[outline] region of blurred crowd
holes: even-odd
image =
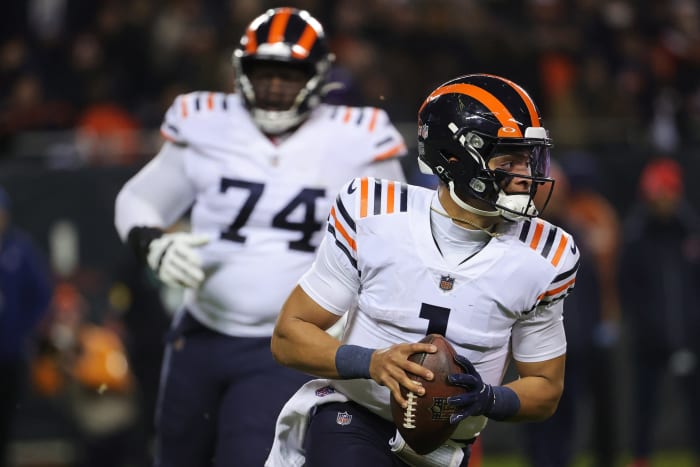
[[[571,460],[577,447],[570,444],[583,435],[571,432],[582,417],[573,398],[586,397],[593,402],[592,445],[599,466],[612,465],[625,441],[608,418],[619,379],[608,365],[618,352],[618,336],[627,332],[635,353],[650,348],[656,357],[631,361],[641,394],[634,394],[636,408],[637,422],[628,451],[643,460],[654,446],[651,429],[665,401],[661,373],[666,370],[678,381],[693,418],[687,423],[688,445],[699,450],[698,341],[685,331],[697,329],[699,318],[697,280],[700,275],[700,221],[696,212],[698,188],[686,176],[686,167],[700,167],[696,148],[700,139],[700,0],[648,2],[637,0],[299,0],[286,2],[258,0],[11,0],[0,15],[0,171],[29,156],[47,167],[138,167],[152,157],[160,145],[158,130],[164,113],[176,95],[195,90],[233,91],[232,51],[250,20],[269,7],[288,5],[307,9],[324,24],[337,60],[331,76],[344,85],[327,96],[331,102],[384,107],[394,121],[415,125],[416,111],[427,92],[449,78],[472,71],[499,74],[526,85],[540,105],[546,125],[555,137],[559,190],[549,213],[577,234],[591,277],[580,274],[580,293],[571,302],[571,309],[596,310],[593,314],[571,314],[589,322],[568,321],[578,331],[571,332],[571,398],[564,400],[558,419],[531,433],[549,440],[558,435],[561,459]],[[114,465],[131,455],[131,466],[146,458],[160,362],[160,344],[170,313],[164,290],[125,253],[124,262],[102,277],[107,291],[98,307],[85,302],[85,279],[53,268],[55,292],[39,330],[36,353],[29,369],[35,391],[71,408],[70,418],[85,446],[84,463],[111,457]],[[619,164],[627,177],[612,181],[601,178],[606,165]],[[633,204],[628,212],[621,198],[605,199],[602,195],[625,190]],[[533,460],[543,454],[542,445],[529,440],[525,449]],[[8,196],[0,199],[0,207],[9,208]],[[157,315],[142,315],[142,309],[157,310]],[[667,279],[680,271],[684,280]],[[601,390],[600,379],[611,378]],[[601,154],[618,154],[608,161]]]
[[[248,21],[266,8],[288,3],[310,10],[327,28],[337,59],[334,77],[346,87],[329,98],[355,104],[381,105],[395,121],[413,122],[420,99],[435,86],[450,77],[469,72],[492,72],[525,84],[539,104],[559,147],[601,144],[634,144],[672,155],[686,141],[698,141],[700,123],[700,6],[697,0],[650,2],[628,0],[527,0],[512,2],[501,0],[304,0],[289,2],[254,0],[101,0],[15,0],[6,5],[0,23],[0,155],[7,159],[29,147],[35,155],[93,165],[130,164],[150,156],[157,145],[138,131],[158,128],[164,111],[178,93],[200,89],[230,91],[233,85],[230,55]],[[75,130],[68,139],[55,136],[40,146],[46,130]]]

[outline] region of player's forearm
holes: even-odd
[[[506,385],[515,391],[520,400],[520,409],[517,414],[510,419],[512,421],[542,421],[552,416],[556,410],[561,396],[561,392],[549,382],[537,377],[527,377],[510,384]]]
[[[274,357],[280,364],[320,377],[335,378],[339,377],[335,364],[335,354],[340,344],[338,340],[326,333],[324,327],[327,323],[330,327],[330,322],[320,325],[309,320],[305,311],[315,309],[321,317],[328,312],[316,309],[317,305],[298,286],[292,293],[283,307],[274,330],[271,343],[271,350]]]
[[[292,320],[282,326],[278,326],[272,336],[271,349],[274,357],[280,364],[315,376],[327,378],[339,378],[335,365],[335,353],[340,345],[338,341],[315,325],[298,320]]]

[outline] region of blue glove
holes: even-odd
[[[512,389],[502,386],[494,386],[484,383],[480,375],[473,365],[467,358],[457,354],[454,359],[466,372],[448,375],[448,383],[465,388],[465,392],[456,396],[452,396],[447,399],[448,404],[458,409],[450,417],[450,424],[457,424],[466,417],[483,415],[496,420],[503,420],[517,413],[520,407],[520,401],[517,395]]]

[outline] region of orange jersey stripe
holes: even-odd
[[[284,39],[284,35],[287,25],[289,19],[291,15],[291,9],[287,8],[282,8],[274,17],[271,23],[267,41],[269,43],[273,43],[282,42]]]
[[[405,149],[405,146],[402,142],[386,151],[375,156],[373,160],[378,161],[384,160],[392,157],[401,152]]]
[[[308,23],[305,29],[300,38],[292,49],[292,55],[294,58],[298,58],[302,59],[308,57],[310,51],[317,38],[317,33],[315,29]]]
[[[181,113],[183,118],[187,118],[188,114],[188,109],[186,99],[186,97],[182,97],[180,105],[181,109]]]
[[[537,247],[541,238],[544,226],[541,222],[536,223],[535,232],[529,247],[533,249],[535,251]]]
[[[521,137],[523,136],[521,131],[512,115],[504,105],[496,97],[484,90],[474,85],[462,83],[445,86],[436,90],[428,96],[418,112],[421,112],[426,103],[442,95],[452,93],[464,94],[473,97],[485,106],[499,121],[502,127],[499,131],[499,136]],[[503,128],[508,128],[513,131],[506,132],[502,132]]]
[[[211,110],[214,108],[214,94],[212,93],[208,93],[207,100],[207,107],[210,111]]]
[[[166,133],[161,129],[160,132],[161,135],[164,139],[173,143],[178,143],[178,141],[171,136]]]
[[[388,185],[387,196],[387,213],[390,214],[394,212],[394,207],[395,187],[395,183],[391,181]]]
[[[367,216],[368,208],[368,178],[362,178],[361,180],[360,193],[361,197],[360,204],[360,217],[363,218]]]
[[[564,235],[562,235],[554,257],[551,262],[555,267],[557,266],[562,256],[566,246],[568,243],[568,237]]]
[[[540,300],[546,296],[553,296],[567,289],[573,285],[576,281],[575,277],[568,281],[564,284],[554,289],[549,290],[540,295],[537,299],[538,301]]]
[[[374,131],[376,124],[378,118],[379,110],[378,108],[374,108],[370,121],[369,128],[370,133]]]
[[[343,116],[343,121],[344,123],[348,123],[350,121],[352,113],[352,109],[351,107],[347,107],[345,112]]]
[[[339,224],[336,214],[334,205],[331,209],[331,216],[333,217],[335,230],[340,233],[347,242],[352,249],[356,251],[356,243],[354,239],[350,237],[346,230],[344,228],[340,222]]]

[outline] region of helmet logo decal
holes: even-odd
[[[419,126],[418,131],[418,136],[424,139],[426,139],[428,136],[429,132],[429,128],[427,124],[422,124],[424,125]]]

